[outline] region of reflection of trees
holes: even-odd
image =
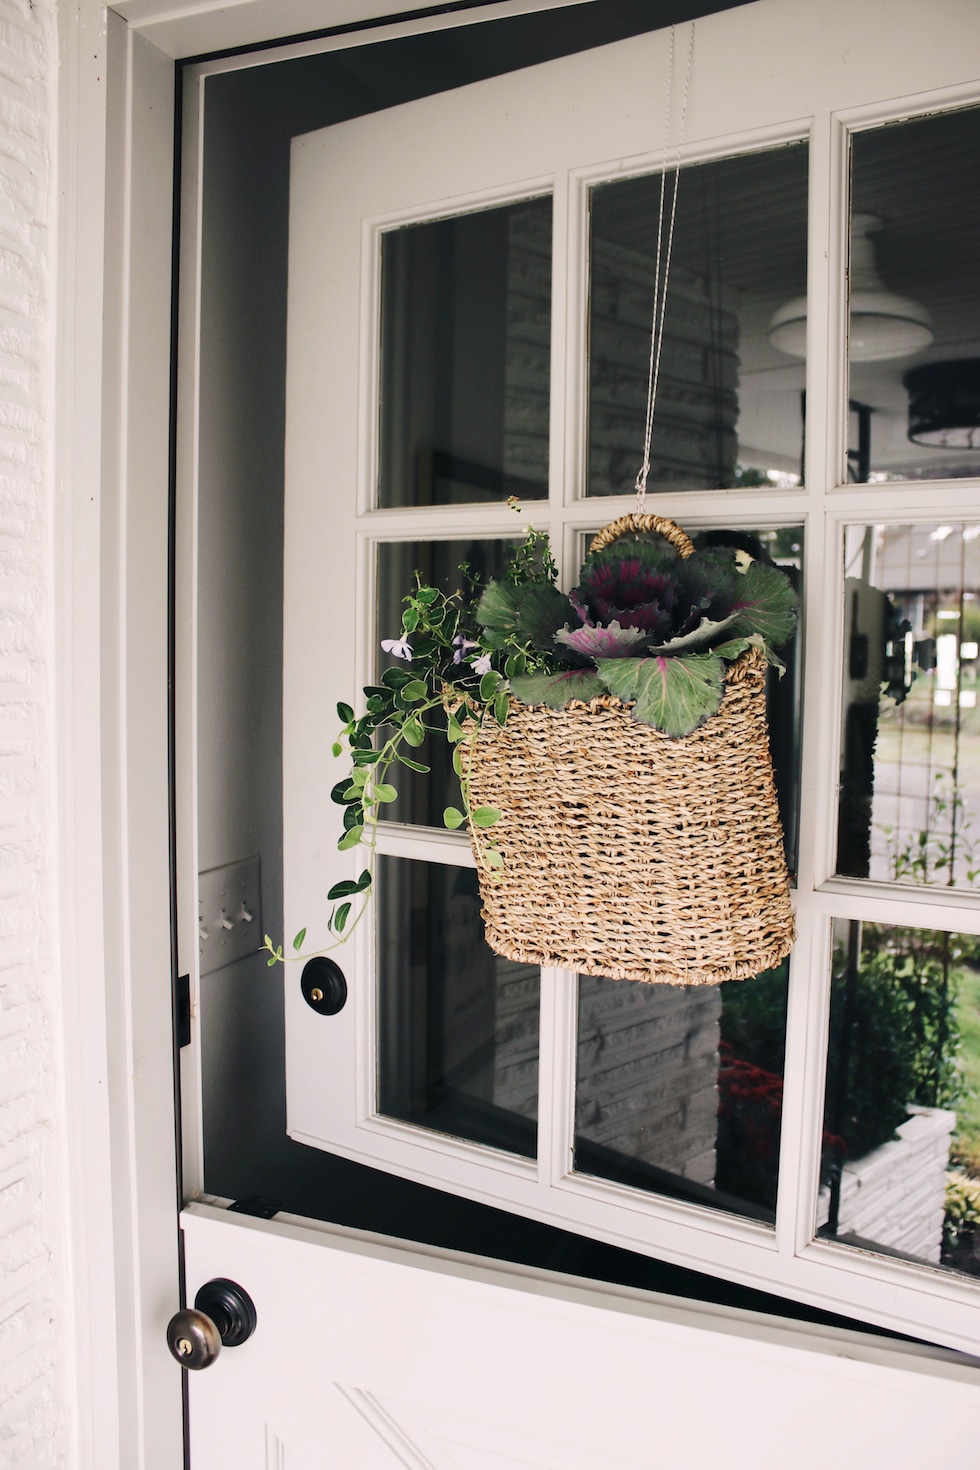
[[[775,1209],[782,1097],[789,967],[785,963],[750,980],[722,984],[721,1039],[719,1049],[716,1185],[720,1189],[771,1210]]]
[[[836,1232],[842,1170],[846,1162],[858,1159],[889,1139],[907,1116],[909,1103],[925,1107],[950,1107],[956,1102],[961,1082],[956,1060],[960,1039],[956,1011],[956,968],[973,948],[975,940],[943,931],[896,928],[853,921],[846,926],[846,937],[834,947],[822,1175],[831,1188],[828,1234]]]

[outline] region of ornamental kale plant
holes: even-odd
[[[509,677],[510,692],[521,703],[562,709],[574,700],[588,701],[610,694],[630,705],[632,718],[676,738],[690,734],[718,710],[724,691],[725,666],[756,645],[781,669],[776,650],[788,641],[795,629],[797,598],[784,573],[732,548],[712,546],[683,559],[672,547],[633,539],[618,541],[588,556],[580,572],[579,585],[566,597],[549,578],[517,586],[507,581],[491,584],[481,598],[476,614],[486,639],[514,640],[536,657],[538,668]]]
[[[402,628],[380,642],[383,651],[399,661],[363,690],[363,714],[341,702],[337,712],[343,726],[332,753],[350,758],[350,772],[333,787],[332,798],[344,811],[340,850],[366,845],[370,857],[359,878],[340,881],[329,892],[328,931],[342,943],[363,914],[372,885],[377,822],[381,809],[398,797],[394,781],[399,766],[424,775],[431,769],[413,754],[431,734],[441,735],[453,747],[453,766],[460,783],[461,807],[447,806],[442,817],[447,828],[492,828],[502,815],[496,808],[470,804],[469,777],[473,743],[486,720],[506,724],[513,702],[562,709],[570,703],[613,695],[629,707],[632,718],[678,739],[693,732],[718,710],[723,696],[725,667],[753,646],[781,669],[775,650],[790,638],[796,623],[796,595],[784,573],[733,548],[712,546],[683,559],[672,547],[643,539],[622,539],[587,557],[572,593],[561,593],[547,534],[531,529],[500,580],[475,588],[462,567],[464,587],[449,594],[420,582],[403,598]],[[478,855],[486,879],[500,874],[504,859],[491,840]],[[283,948],[265,937],[270,965],[285,958]],[[305,928],[292,941],[298,955],[305,943]],[[354,900],[361,906],[351,922]]]

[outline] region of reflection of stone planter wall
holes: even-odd
[[[850,1235],[934,1263],[939,1263],[945,1210],[945,1192],[951,1133],[956,1123],[956,1113],[942,1109],[909,1107],[910,1117],[896,1129],[896,1136],[862,1158],[846,1164],[842,1175],[838,1236]],[[817,1224],[819,1228],[827,1222],[829,1210],[829,1188],[823,1187],[819,1194]]]
[[[589,1140],[699,1183],[711,1184],[714,1180],[718,1101],[717,1082],[721,999],[719,986],[684,987],[609,981],[583,976],[579,980],[579,1027],[576,1131]]]

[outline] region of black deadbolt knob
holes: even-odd
[[[330,1016],[337,1014],[344,1006],[348,994],[346,980],[340,967],[327,956],[317,956],[310,959],[304,967],[301,977],[301,992],[310,1007],[320,1014]]]
[[[250,1337],[256,1326],[256,1313],[254,1305],[248,1293],[234,1281],[218,1277],[204,1284],[195,1296],[195,1308],[210,1317],[219,1332],[223,1347],[233,1347],[242,1344]]]

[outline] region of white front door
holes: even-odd
[[[380,836],[378,900],[338,959],[347,977],[347,1003],[328,1016],[306,1003],[296,961],[285,966],[288,1126],[291,1138],[476,1200],[963,1349],[975,1343],[977,1285],[939,1270],[938,1245],[886,1240],[880,1220],[844,1232],[841,1200],[821,1194],[821,1140],[836,921],[980,930],[980,912],[971,896],[858,885],[835,855],[845,548],[853,525],[925,524],[921,492],[887,453],[880,477],[907,483],[847,489],[846,293],[848,138],[895,119],[976,101],[980,32],[974,14],[952,0],[935,8],[923,38],[917,10],[896,4],[883,35],[880,6],[863,1],[831,16],[801,0],[766,0],[699,22],[688,86],[688,29],[680,29],[672,73],[669,34],[659,32],[361,118],[294,141],[292,160],[287,405],[284,702],[285,936],[306,930],[306,949],[326,946],[326,892],[364,867],[362,854],[337,852],[335,708],[377,677],[379,639],[394,636],[401,594],[416,565],[446,577],[462,559],[491,572],[518,531],[505,499],[516,490],[532,523],[547,528],[567,587],[588,534],[628,508],[637,343],[647,343],[641,276],[654,245],[668,78],[674,95],[666,156],[683,160],[680,189],[697,188],[706,260],[726,232],[725,198],[759,198],[739,246],[756,275],[738,290],[678,250],[670,285],[695,335],[676,338],[674,418],[667,412],[656,508],[696,531],[735,526],[809,583],[802,782],[796,782],[802,657],[782,710],[787,818],[797,860],[798,949],[772,987],[781,1020],[777,1118],[760,1184],[745,1167],[723,1182],[716,1149],[720,999],[579,982],[573,973],[499,964],[482,946],[467,843],[437,826],[438,782],[412,789]],[[861,1464],[920,1465],[947,1453],[976,1410],[974,1379],[931,1369],[929,1354],[846,1363],[850,1340],[816,1333],[810,1343],[772,1324],[514,1274],[287,1221],[248,1223],[193,1206],[184,1214],[189,1299],[210,1276],[235,1277],[256,1300],[257,1333],[191,1382],[192,1443],[200,1463],[583,1467],[614,1464],[807,1463],[859,1442]],[[930,523],[967,523],[977,488],[968,476],[931,486]],[[805,296],[805,357],[769,343],[769,322],[781,301]],[[499,333],[495,382],[470,370],[491,326]],[[425,317],[451,273],[453,314]],[[709,382],[702,402],[684,365],[697,358]],[[643,1106],[642,1129],[606,1126]],[[686,450],[692,416],[708,460]],[[681,1103],[669,1128],[656,1093]],[[457,371],[439,378],[450,338]],[[830,1213],[842,1239],[817,1238]],[[425,429],[450,419],[449,442]],[[819,1419],[828,1395],[845,1409]],[[620,1045],[616,1067],[594,1064]]]
[[[967,798],[974,643],[965,639],[956,730],[937,712],[954,701],[934,663],[975,593],[977,454],[961,427],[962,454],[951,459],[942,431],[909,429],[922,397],[907,369],[980,350],[971,274],[953,285],[978,233],[958,184],[979,116],[980,21],[953,0],[935,9],[924,37],[912,7],[858,3],[833,16],[800,0],[767,0],[655,33],[371,114],[292,142],[287,368],[283,762],[288,1132],[294,1139],[521,1214],[969,1349],[975,1342],[976,1285],[961,1275],[919,1275],[940,1263],[946,1161],[953,1118],[942,1089],[899,1077],[908,1104],[860,1093],[890,1042],[879,1009],[859,1060],[854,1019],[886,966],[899,989],[905,950],[948,932],[980,930],[972,867],[961,855],[945,875],[928,780],[950,810]],[[382,677],[381,639],[394,639],[415,570],[452,589],[462,561],[484,577],[498,572],[521,529],[506,499],[516,492],[527,522],[548,530],[564,588],[572,587],[587,536],[631,507],[641,453],[662,168],[681,159],[675,234],[669,185],[660,244],[673,249],[649,502],[690,531],[736,530],[804,589],[804,631],[770,707],[778,781],[796,881],[798,940],[788,967],[745,982],[757,1041],[772,1018],[771,1045],[747,1049],[739,996],[635,986],[499,961],[482,942],[472,859],[465,838],[440,826],[450,779],[402,775],[400,800],[378,832],[377,898],[350,941],[332,952],[347,976],[347,1004],[330,1016],[307,1005],[289,941],[302,930],[306,951],[330,946],[328,891],[365,869],[365,849],[339,851],[337,707]],[[891,1138],[899,1122],[910,1173],[891,1176]],[[899,859],[920,829],[934,867]],[[876,747],[859,733],[898,712]],[[854,291],[849,349],[847,305],[849,233]],[[875,780],[859,790],[860,751]],[[894,1196],[916,1204],[895,1218]]]
[[[829,1462],[869,1470],[919,1470],[924,1465],[956,1462],[973,1433],[980,1395],[973,1373],[917,1349],[624,1289],[602,1288],[552,1273],[533,1273],[308,1222],[242,1221],[230,1227],[225,1212],[192,1205],[183,1214],[188,1298],[209,1278],[230,1278],[246,1289],[255,1306],[256,1330],[244,1344],[223,1349],[208,1370],[189,1375],[192,1464],[252,1470],[647,1470],[790,1465],[815,1470]]]

